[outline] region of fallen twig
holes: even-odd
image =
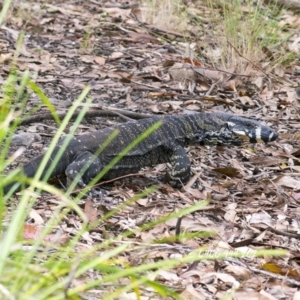
[[[95,109],[86,112],[84,118],[103,117],[117,116],[121,117],[127,121],[129,120],[127,119],[140,119],[153,117],[153,115],[141,114],[119,109],[114,109],[105,108],[97,110]],[[54,116],[50,113],[41,113],[29,117],[25,119],[21,120],[19,124],[22,125],[29,124],[35,122],[40,122],[46,120],[52,120]],[[68,112],[66,110],[65,112],[61,112],[57,113],[58,116],[61,120],[65,117]],[[82,110],[76,110],[71,119],[76,119],[81,111]]]
[[[239,56],[243,58],[257,69],[261,72],[268,78],[270,78],[268,74],[265,72],[258,66],[244,56],[240,53],[236,47],[232,45],[229,41],[226,42],[236,51]]]

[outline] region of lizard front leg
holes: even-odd
[[[170,175],[170,185],[175,186],[181,186],[187,182],[189,180],[190,176],[190,161],[188,157],[184,148],[179,145],[172,147],[172,151],[169,160],[172,166],[172,171]]]
[[[100,159],[96,156],[90,152],[86,151],[78,155],[74,161],[70,164],[68,166],[65,171],[65,173],[67,177],[68,183],[72,182],[76,180],[78,186],[82,188],[86,187],[87,184],[101,172],[102,166]]]

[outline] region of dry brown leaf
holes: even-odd
[[[237,218],[237,212],[234,210],[230,210],[226,211],[226,212],[224,216],[224,219],[228,221],[228,222],[232,222],[232,223],[236,222]]]
[[[48,17],[50,18],[43,18],[40,23],[42,25],[46,25],[44,24],[50,23],[54,21],[54,18],[52,17]]]
[[[191,188],[189,188],[185,191],[189,194],[199,200],[204,200],[206,198],[204,194],[197,189]]]
[[[183,103],[183,101],[163,101],[165,102],[160,102],[156,104],[152,105],[149,107],[153,113],[169,112],[173,112],[179,110],[181,106]]]
[[[142,206],[147,206],[148,203],[149,205],[149,199],[147,198],[143,198],[139,199],[135,202]]]
[[[197,76],[193,69],[189,66],[181,63],[176,63],[169,69],[169,73],[171,77],[174,81],[178,81],[181,82],[187,80],[191,81],[195,81],[197,78]]]
[[[190,300],[204,300],[208,298],[204,296],[206,295],[201,294],[199,290],[198,292],[192,284],[188,284],[185,289],[180,295],[183,298],[181,299]]]
[[[296,189],[294,190],[299,190],[300,188],[300,181],[291,176],[281,175],[283,176],[278,176],[274,181],[277,185],[286,187]]]
[[[142,232],[140,236],[141,236],[141,241],[145,242],[146,243],[151,243],[157,239],[157,235],[155,236],[151,231],[149,232]]]
[[[298,291],[294,293],[293,298],[292,300],[300,300],[300,291]]]
[[[32,208],[29,214],[30,218],[34,219],[35,226],[36,225],[43,225],[45,223],[43,219],[40,214],[39,214],[37,210],[33,209]]]
[[[70,15],[78,15],[78,16],[82,15],[82,11],[80,11],[76,10],[76,11],[71,9],[67,9],[62,7],[49,4],[45,4],[46,7],[53,12],[59,12],[67,16]]]
[[[1,29],[8,32],[15,41],[17,41],[17,40],[19,37],[20,31],[15,30],[4,25],[1,25]]]
[[[226,80],[222,85],[222,86],[224,89],[233,91],[237,92],[236,85],[237,85],[235,80]]]
[[[186,108],[187,110],[194,111],[200,111],[201,109],[200,105],[190,104],[191,105],[187,105]]]
[[[286,159],[282,159],[275,157],[258,156],[254,156],[250,158],[251,163],[255,164],[256,165],[266,166],[279,165],[284,162],[286,162]]]
[[[33,224],[29,224],[25,223],[24,226],[23,231],[23,235],[24,239],[35,240],[39,239],[38,238],[41,234],[43,230],[43,227],[40,227]]]
[[[283,143],[281,144],[286,154],[290,154],[289,155],[293,153],[294,149],[292,145]]]
[[[116,7],[106,7],[102,6],[101,9],[103,11],[107,13],[111,16],[116,16],[114,17],[126,19],[130,14],[131,13],[131,9],[124,9]]]
[[[84,211],[86,215],[89,222],[90,223],[95,223],[98,219],[98,211],[96,207],[91,199],[87,199],[85,203]]]
[[[249,270],[241,266],[232,265],[228,265],[224,270],[236,276],[240,279],[247,279],[251,278],[252,274]]]
[[[31,240],[36,240],[40,239],[45,228],[41,226],[37,226],[33,224],[29,224],[25,223],[23,229],[23,235],[24,239]],[[60,245],[64,244],[69,241],[69,237],[68,234],[64,233],[59,230],[58,229],[57,233],[52,234],[48,234],[43,240],[47,242],[50,242],[54,244],[58,244]]]
[[[54,244],[63,245],[67,243],[70,239],[69,235],[66,233],[60,232],[62,231],[57,231],[56,233],[47,235],[44,240],[48,242],[50,242]]]
[[[241,103],[244,105],[254,105],[254,102],[250,97],[246,96],[241,96],[237,98],[241,101]]]
[[[183,59],[184,63],[187,63],[193,65],[191,66],[200,67],[202,65],[200,61],[195,59],[191,59],[191,58],[186,57]]]
[[[103,64],[104,66],[106,61],[105,58],[98,56],[99,57],[95,57],[94,60],[97,64],[102,66]]]
[[[246,216],[247,220],[250,224],[257,224],[262,223],[267,225],[270,226],[273,224],[272,218],[267,212],[263,211],[262,211],[258,213],[254,213],[250,215],[248,215]]]
[[[193,232],[197,231],[198,232],[202,231],[205,232],[216,232],[218,231],[218,227],[211,221],[208,218],[202,217],[197,218],[197,220],[189,216],[185,216],[182,220],[181,225],[182,230],[185,231],[189,232]],[[178,219],[170,219],[165,222],[166,225],[173,227],[175,227],[177,223]]]
[[[297,193],[293,193],[291,197],[297,201],[299,201],[300,199],[300,193],[299,192]]]
[[[5,54],[1,54],[0,57],[0,62],[1,64],[7,61],[10,61],[12,56],[12,53],[7,53]]]
[[[168,92],[162,91],[160,92],[152,92],[148,93],[148,97],[151,98],[167,98],[174,97],[182,95],[181,94],[174,92]]]
[[[264,293],[253,291],[238,291],[234,294],[235,298],[235,299],[242,300],[258,300],[256,299],[263,300],[276,300],[276,298],[272,296],[268,293]]]
[[[89,63],[93,63],[95,59],[95,57],[91,55],[82,55],[80,58],[82,62]]]
[[[300,278],[299,273],[296,269],[286,268],[282,268],[279,266],[273,263],[269,262],[262,265],[262,269],[273,273],[278,274],[285,276],[289,276],[297,279],[298,281]]]
[[[239,286],[238,282],[232,275],[223,273],[213,272],[208,272],[208,273],[204,275],[202,281],[201,279],[201,283],[203,280],[205,283],[205,279],[210,277],[213,276],[218,279],[225,283],[229,283],[236,287]]]
[[[182,280],[176,273],[168,271],[167,271],[162,270],[158,272],[159,276],[165,280],[169,282],[170,281],[176,282],[180,282]]]
[[[124,56],[124,53],[122,52],[114,52],[108,57],[111,59],[118,59]]]
[[[220,82],[223,82],[227,76],[226,76],[224,72],[220,72],[220,71],[213,70],[201,68],[193,68],[193,70],[194,72],[199,74],[203,76],[212,80],[216,81],[220,80]]]
[[[239,170],[235,169],[237,168],[227,167],[223,167],[225,168],[215,168],[212,170],[223,175],[225,175],[231,177],[237,177],[239,174]]]
[[[128,34],[132,41],[148,43],[152,43],[159,44],[160,42],[157,38],[153,36],[146,33],[142,33],[130,32]]]

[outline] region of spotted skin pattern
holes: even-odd
[[[161,126],[145,138],[134,148],[122,157],[120,161],[110,168],[101,179],[106,180],[129,174],[138,172],[142,167],[155,165],[169,162],[172,167],[170,183],[175,186],[179,186],[187,182],[190,177],[190,161],[183,147],[190,145],[202,145],[206,144],[227,145],[241,145],[245,140],[252,143],[262,141],[266,143],[276,140],[278,135],[272,128],[265,126],[254,120],[223,113],[196,113],[196,114],[156,117],[134,121],[102,129],[95,132],[74,137],[66,147],[62,156],[49,177],[51,178],[65,173],[69,181],[78,180],[78,186],[83,188],[128,145],[153,125],[160,121]],[[23,166],[22,172],[30,179],[34,176],[45,154],[43,154]],[[64,138],[55,148],[40,178],[44,178],[60,148],[65,144]],[[99,148],[117,131],[117,136],[99,153]],[[4,188],[6,194],[15,182]],[[20,186],[15,190],[20,190]]]

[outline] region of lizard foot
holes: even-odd
[[[87,194],[88,196],[95,197],[100,197],[100,198],[107,195],[109,192],[107,190],[103,189],[90,189]]]

